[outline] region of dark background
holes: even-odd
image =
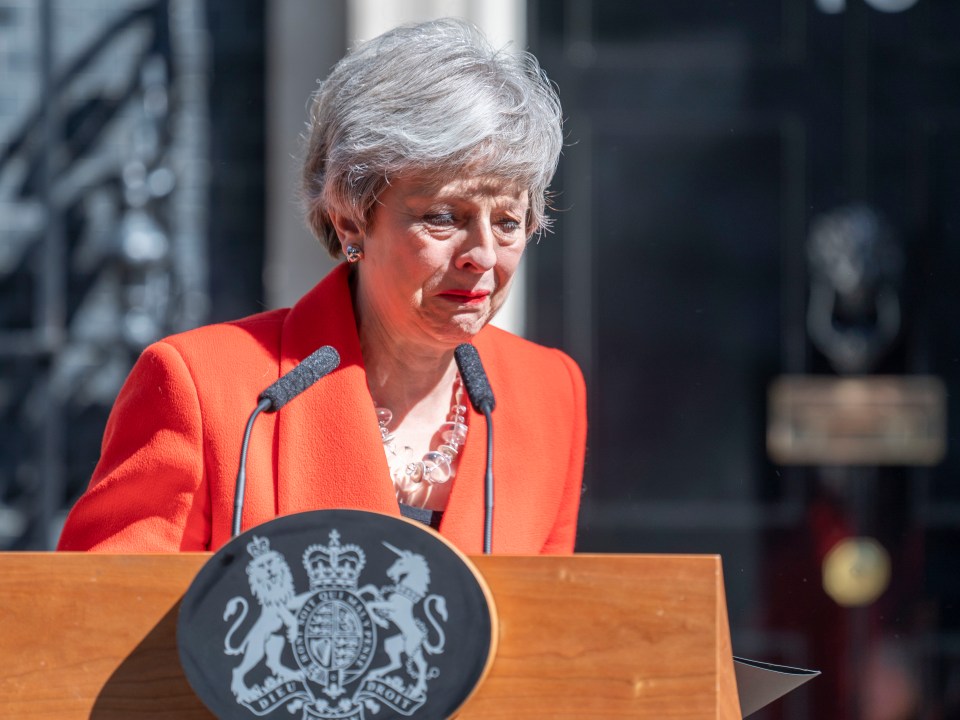
[[[531,47],[560,88],[570,143],[561,162],[556,233],[531,249],[533,337],[566,347],[584,367],[590,388],[591,424],[579,550],[610,552],[717,552],[723,555],[735,653],[825,670],[822,677],[757,718],[960,718],[958,523],[958,442],[951,422],[947,457],[935,467],[777,467],[766,453],[767,389],[774,377],[790,373],[834,374],[830,365],[811,343],[806,330],[808,271],[805,247],[812,219],[841,206],[863,202],[886,217],[904,254],[901,332],[872,372],[938,375],[948,386],[948,418],[956,419],[960,361],[956,287],[960,281],[960,213],[956,199],[960,168],[960,3],[922,0],[904,13],[882,13],[857,0],[839,14],[825,14],[812,2],[770,0],[558,3],[542,0],[531,5]],[[892,583],[879,600],[865,608],[841,609],[821,588],[821,562],[838,539],[861,535],[878,538],[892,557]]]

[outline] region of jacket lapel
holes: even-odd
[[[482,551],[484,494],[483,489],[486,458],[486,434],[484,415],[476,413],[470,406],[467,417],[469,429],[466,442],[460,454],[453,485],[439,529],[442,534],[466,553],[478,553]]]
[[[348,282],[350,268],[342,263],[293,307],[285,319],[281,335],[280,354],[280,374],[288,372],[321,345],[332,345],[341,356],[340,366],[281,410],[277,418],[277,495],[279,515],[324,508],[354,508],[399,515],[372,401],[367,386]]]

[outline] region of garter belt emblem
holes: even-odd
[[[427,662],[430,655],[442,654],[445,642],[443,623],[448,619],[445,597],[428,593],[430,570],[424,556],[383,542],[383,546],[398,557],[385,573],[392,585],[358,584],[366,562],[366,552],[355,544],[341,545],[339,531],[332,530],[328,545],[314,544],[306,548],[301,559],[311,586],[307,592],[297,594],[291,570],[284,555],[270,548],[269,540],[255,536],[247,546],[251,559],[246,569],[251,592],[261,610],[252,626],[247,620],[251,605],[243,595],[231,598],[225,606],[224,621],[231,622],[224,641],[225,654],[241,658],[232,671],[230,686],[237,702],[256,716],[264,717],[283,707],[277,717],[299,717],[303,720],[375,720],[385,704],[401,715],[410,716],[426,703],[429,680],[438,676],[440,670]],[[243,638],[238,638],[241,627],[248,627]]]

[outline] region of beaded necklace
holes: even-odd
[[[418,460],[414,460],[414,450],[408,446],[398,449],[396,439],[389,427],[393,417],[392,411],[385,407],[375,406],[377,418],[393,482],[398,495],[415,490],[425,482],[432,486],[447,483],[455,475],[455,461],[461,447],[465,442],[468,428],[465,421],[466,407],[462,403],[463,386],[458,372],[456,379],[449,418],[441,427],[439,431],[441,442],[435,449],[431,449]]]

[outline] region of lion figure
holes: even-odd
[[[239,645],[232,645],[232,638],[247,616],[250,606],[245,598],[238,596],[228,601],[224,614],[224,622],[240,612],[225,637],[224,648],[228,655],[243,655],[242,663],[232,672],[231,690],[239,701],[249,700],[256,696],[256,691],[246,685],[245,676],[265,659],[267,668],[282,682],[303,679],[303,672],[286,667],[280,659],[286,639],[293,643],[297,634],[295,612],[291,605],[296,601],[292,573],[282,554],[269,549],[269,541],[255,537],[247,547],[253,557],[246,569],[251,591],[261,606],[261,613]]]

